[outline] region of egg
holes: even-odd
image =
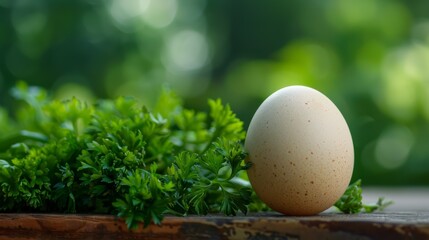
[[[312,215],[317,214],[329,208],[342,196],[350,182],[353,170],[354,160],[353,142],[349,128],[342,114],[332,101],[322,93],[312,88],[304,86],[289,86],[276,91],[265,100],[256,111],[250,123],[245,140],[245,148],[248,153],[247,161],[252,164],[248,171],[249,180],[258,197],[272,209],[287,215]]]

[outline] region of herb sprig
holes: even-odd
[[[360,179],[348,186],[348,187],[343,195],[334,205],[337,208],[342,212],[351,214],[364,212],[369,213],[376,211],[381,211],[393,203],[393,201],[386,201],[383,197],[379,198],[376,204],[372,205],[362,204],[362,194],[361,181]]]

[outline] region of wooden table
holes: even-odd
[[[66,215],[44,214],[0,214],[0,239],[95,239],[99,240],[106,239],[196,239],[200,240],[209,239],[429,239],[429,190],[408,188],[387,190],[375,189],[364,190],[365,198],[369,201],[376,201],[376,197],[384,196],[396,202],[382,213],[347,215],[333,212],[332,209],[316,216],[304,217],[289,217],[274,213],[263,213],[232,217],[214,216],[166,217],[162,225],[152,225],[147,228],[140,227],[136,230],[129,231],[123,221],[117,219],[113,216],[99,215]]]

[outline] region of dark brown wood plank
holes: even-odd
[[[132,231],[128,230],[124,222],[112,216],[100,215],[67,215],[45,214],[0,214],[0,239],[127,239],[265,239],[429,239],[429,212],[406,212],[402,213],[378,213],[351,215],[331,213],[325,213],[317,216],[303,217],[289,217],[276,214],[264,214],[230,217],[218,216],[166,217],[162,225],[151,225],[146,228],[141,227]]]

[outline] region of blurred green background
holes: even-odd
[[[334,101],[348,121],[354,140],[356,156],[354,179],[362,178],[365,185],[429,185],[429,11],[429,1],[337,0],[280,1],[229,0],[73,0],[0,0],[0,105],[12,111],[14,106],[8,90],[19,80],[48,89],[58,98],[77,97],[91,101],[97,98],[111,98],[123,95],[135,96],[152,106],[161,90],[167,86],[184,98],[186,106],[205,110],[207,98],[221,98],[230,105],[247,126],[260,103],[272,92],[287,85],[302,84],[318,89]]]

